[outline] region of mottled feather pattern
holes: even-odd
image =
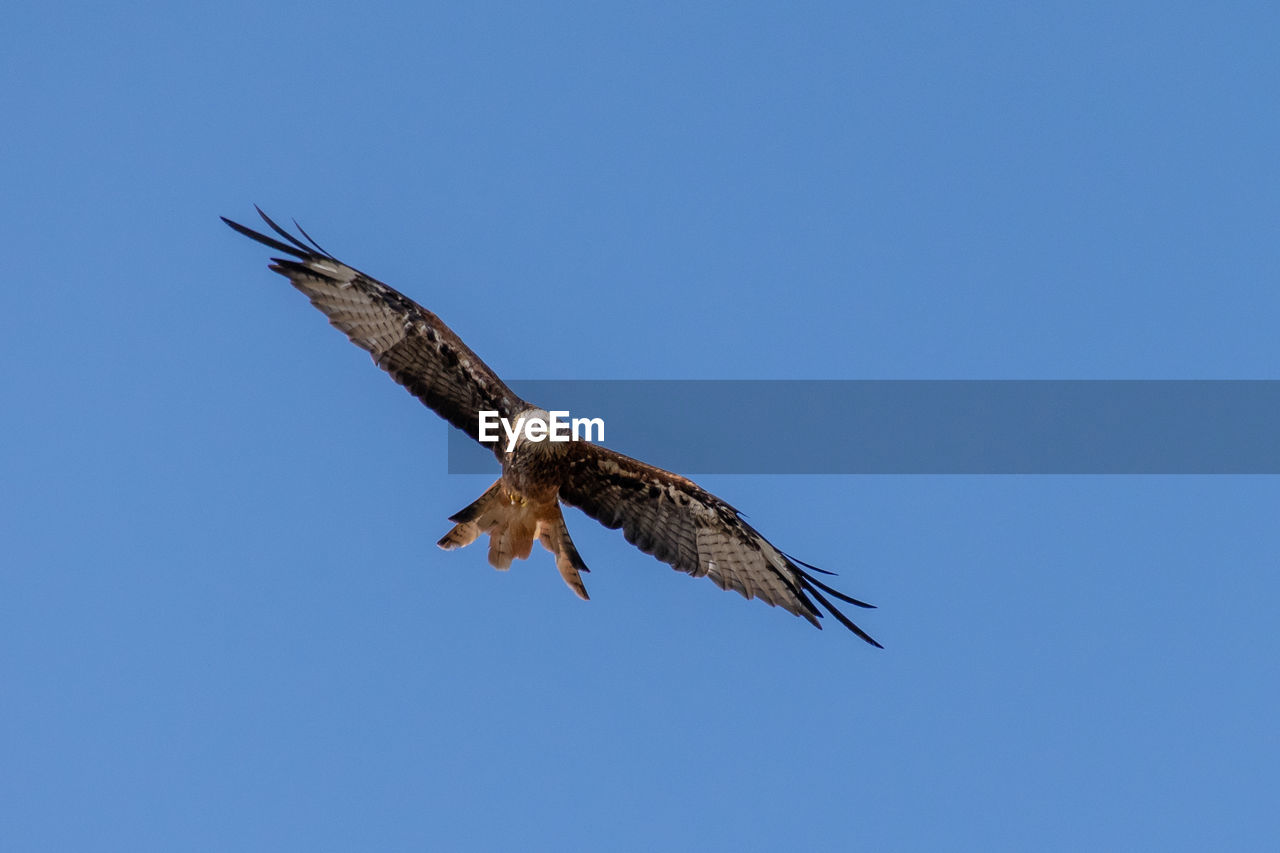
[[[317,246],[307,245],[292,237],[263,214],[268,225],[290,243],[282,242],[224,218],[233,229],[276,250],[290,254],[298,260],[275,258],[270,269],[282,274],[359,347],[369,352],[378,366],[449,423],[476,439],[478,434],[478,413],[482,410],[496,411],[508,419],[528,407],[456,334],[433,313],[388,286],[330,256]],[[499,459],[502,451],[497,444],[489,445]]]
[[[820,590],[824,590],[847,602],[864,607],[870,606],[836,592],[818,581],[746,523],[736,509],[688,479],[605,448],[581,442],[574,446],[560,490],[561,499],[608,527],[621,528],[627,541],[677,570],[696,576],[707,576],[721,588],[735,590],[747,598],[757,598],[803,617],[819,628],[822,614],[814,600],[821,602],[843,624],[872,645],[880,645],[829,603]]]

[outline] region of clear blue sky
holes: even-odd
[[[369,5],[359,8],[273,3],[8,5],[1,65],[0,230],[5,248],[0,480],[0,846],[6,850],[1123,849],[1269,849],[1280,835],[1280,641],[1276,637],[1278,477],[712,477],[704,480],[784,549],[841,573],[840,586],[881,606],[861,619],[885,652],[673,572],[577,514],[568,521],[590,567],[591,603],[573,598],[543,552],[499,575],[477,548],[446,554],[432,544],[491,478],[446,474],[445,425],[387,379],[265,265],[267,253],[222,226],[218,215],[296,217],[328,248],[439,312],[500,374],[530,378],[1280,378],[1280,15],[1272,4],[791,4]]]

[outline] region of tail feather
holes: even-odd
[[[458,523],[442,538],[436,544],[444,550],[454,550],[471,544],[477,539],[481,532],[478,526],[471,522]]]
[[[485,511],[494,509],[500,497],[501,480],[494,483],[479,497],[465,508],[450,516],[448,520],[458,523],[476,522]]]
[[[538,539],[545,549],[555,555],[556,565],[564,581],[580,599],[589,600],[585,585],[580,576],[580,572],[590,572],[571,539],[561,511],[557,505],[554,518],[540,521],[538,527]]]
[[[505,529],[500,531],[494,531],[490,533],[490,543],[488,553],[488,561],[493,568],[504,571],[509,569],[514,557],[509,537]]]

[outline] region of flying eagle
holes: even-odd
[[[589,571],[569,535],[559,504],[574,506],[610,529],[621,528],[627,541],[680,571],[710,578],[719,586],[779,606],[821,628],[822,606],[854,634],[876,647],[880,645],[832,604],[827,595],[862,608],[873,607],[827,586],[809,571],[832,574],[784,554],[744,521],[739,511],[686,478],[585,441],[533,441],[521,432],[508,452],[501,441],[489,445],[502,465],[502,476],[475,501],[448,520],[456,524],[437,544],[446,551],[464,547],[486,533],[489,537],[488,561],[497,569],[508,569],[513,559],[528,559],[535,539],[552,553],[563,580],[582,600],[589,598],[579,573]],[[257,211],[279,240],[222,217],[232,229],[289,257],[273,258],[270,269],[286,277],[356,345],[369,352],[377,365],[450,424],[479,441],[480,412],[494,412],[514,425],[519,418],[546,417],[549,413],[519,398],[440,318],[394,289],[341,262],[320,247],[295,221],[300,240]]]

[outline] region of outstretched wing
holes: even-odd
[[[438,317],[399,292],[341,262],[323,250],[298,226],[306,243],[287,232],[258,210],[265,222],[285,243],[223,217],[225,223],[240,233],[292,257],[272,259],[270,269],[283,275],[358,346],[371,353],[374,362],[436,413],[477,441],[480,410],[495,411],[510,420],[529,405],[514,394],[480,358]],[[488,444],[501,459],[501,444]]]
[[[572,451],[559,497],[611,529],[621,528],[627,541],[676,569],[697,576],[708,576],[723,589],[734,589],[749,599],[755,597],[803,617],[821,629],[819,604],[856,635],[876,647],[882,646],[833,606],[825,594],[859,607],[873,607],[828,587],[801,567],[822,571],[783,554],[741,518],[737,510],[685,478],[593,444],[578,442],[571,444]]]

